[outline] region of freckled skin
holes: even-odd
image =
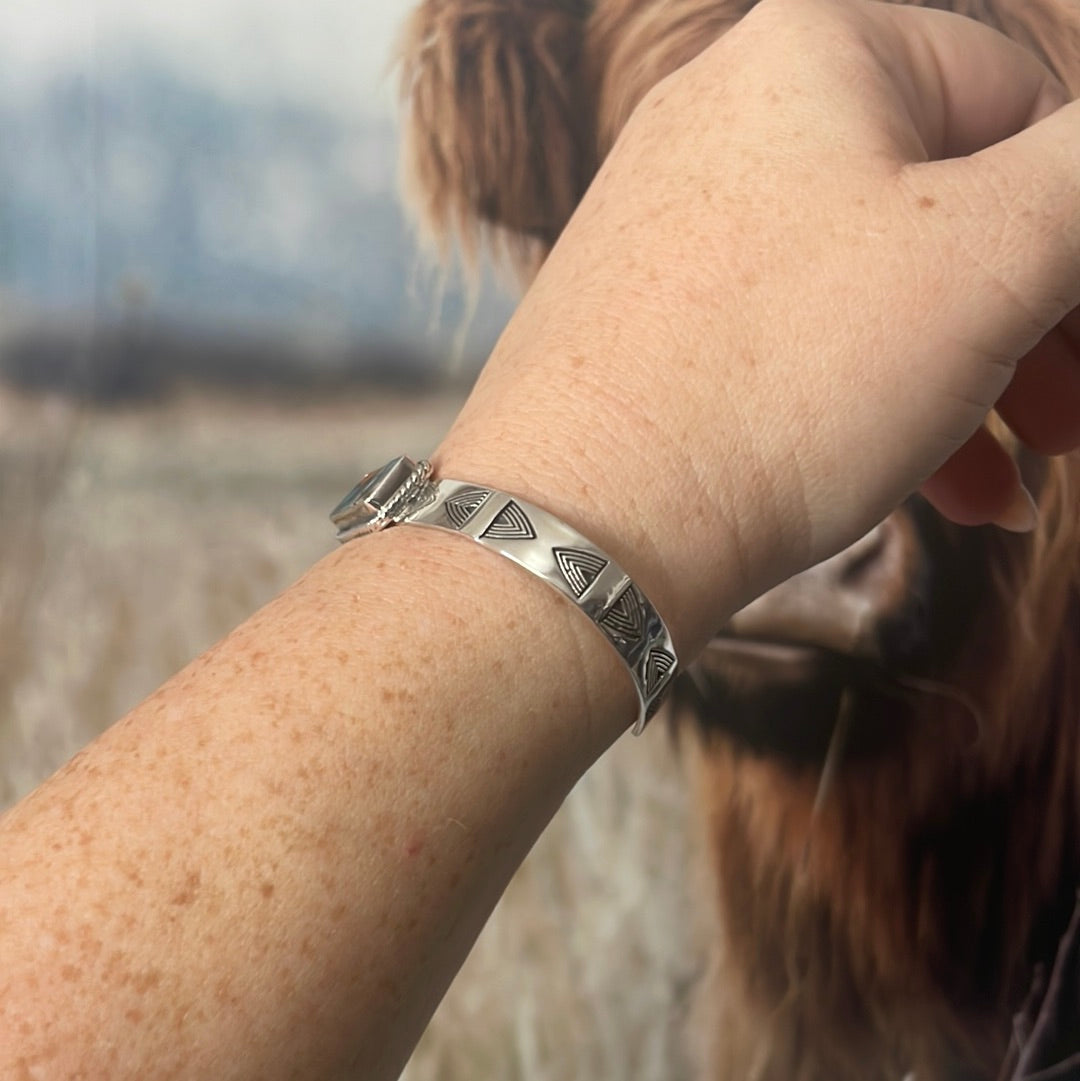
[[[365,1076],[394,1076],[510,874],[584,766],[622,729],[633,711],[629,682],[602,638],[561,599],[511,565],[456,538],[400,529],[345,547],[141,705],[0,822],[0,1078],[219,1079],[337,1078],[354,1062],[364,1063]],[[466,670],[445,662],[435,605],[452,610],[457,633],[475,641]],[[375,641],[369,618],[392,598],[416,615]],[[519,657],[539,649],[557,658],[558,681],[523,672]],[[606,701],[581,729],[563,719],[571,696]],[[498,683],[503,707],[485,723],[481,704],[498,669],[515,675]],[[468,743],[469,769],[453,768],[447,741]],[[553,733],[531,722],[537,712],[559,719]],[[425,971],[422,989],[407,984],[408,971]]]

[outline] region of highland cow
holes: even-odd
[[[715,1081],[942,1081],[1080,1077],[1080,981],[1076,898],[1080,883],[1080,455],[1041,460],[1013,439],[1015,458],[1039,505],[1041,524],[1030,537],[952,525],[916,496],[851,549],[782,585],[733,617],[678,686],[670,713],[685,740],[713,881],[709,975],[701,981],[694,1021],[703,1078]],[[403,53],[407,165],[420,215],[441,241],[456,234],[468,256],[489,240],[528,277],[551,247],[636,103],[656,82],[701,51],[754,6],[745,0],[425,0],[410,22]],[[929,4],[983,20],[1030,49],[1076,93],[1080,92],[1080,0],[938,0]]]

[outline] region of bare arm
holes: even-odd
[[[965,443],[1012,378],[1015,362],[1077,363],[1058,348],[1046,362],[1045,341],[1080,301],[1077,111],[1068,109],[981,159],[956,157],[1019,130],[1060,103],[1059,91],[1030,58],[976,27],[938,15],[820,0],[775,0],[646,100],[510,328],[437,459],[448,474],[502,487],[548,508],[613,553],[656,602],[688,661],[716,623],[749,593],[850,540],[964,444],[938,477],[936,498],[991,521],[1020,493],[1013,473],[978,493],[964,483],[965,462],[996,462],[993,445]],[[572,784],[633,718],[631,683],[598,631],[537,580],[456,538],[404,528],[346,546],[159,691],[0,821],[0,1078],[389,1078],[396,1073],[509,876]],[[1033,433],[1056,445],[1080,432]],[[1040,390],[1013,389],[1037,407]]]
[[[579,775],[619,732],[633,708],[629,681],[600,635],[540,582],[453,537],[402,529],[344,548],[161,689],[3,819],[0,1002],[0,1077],[394,1077],[510,875]]]

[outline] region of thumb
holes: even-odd
[[[868,39],[889,79],[890,94],[911,127],[891,127],[892,150],[909,194],[920,196],[914,205],[937,211],[923,216],[927,259],[945,258],[948,268],[945,301],[951,332],[1004,363],[1002,390],[1013,365],[1080,302],[1080,105],[1068,103],[1068,91],[1029,51],[987,26],[952,13],[890,4],[869,7],[879,32]]]
[[[949,12],[891,4],[867,9],[875,18],[878,31],[866,40],[889,79],[890,95],[911,126],[905,140],[902,127],[891,126],[890,136],[898,141],[894,149],[907,161],[942,160],[966,156],[1008,138],[1056,111],[1069,100],[1069,92],[1031,51],[983,23]]]
[[[967,326],[959,329],[963,339],[1010,366],[1031,350],[1080,303],[1080,101],[1063,106],[1017,134],[965,158],[908,167],[910,178],[925,170],[933,188],[945,194],[943,210],[950,216],[961,248],[967,256],[971,273],[955,279],[964,292],[951,298]]]
[[[973,405],[996,405],[1000,417],[1034,449],[1058,453],[1076,446],[1080,423],[1080,341],[1071,333],[1080,305],[1080,102],[1063,106],[1021,132],[968,157],[907,168],[908,175],[934,174],[934,191],[951,195],[944,230],[953,246],[952,255],[968,272],[950,275],[938,305],[951,330],[946,340],[962,343],[976,364],[969,383],[957,385],[955,399]],[[1030,528],[1033,507],[1022,489],[1015,464],[983,427],[923,485],[923,494],[948,517],[965,524],[993,520],[1008,528]],[[937,205],[924,195],[919,206]]]

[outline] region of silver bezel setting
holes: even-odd
[[[331,513],[330,518],[338,528],[337,540],[342,543],[355,537],[378,531],[389,525],[402,521],[413,507],[422,497],[431,475],[431,467],[428,461],[415,462],[406,456],[399,456],[380,468],[365,475]]]

